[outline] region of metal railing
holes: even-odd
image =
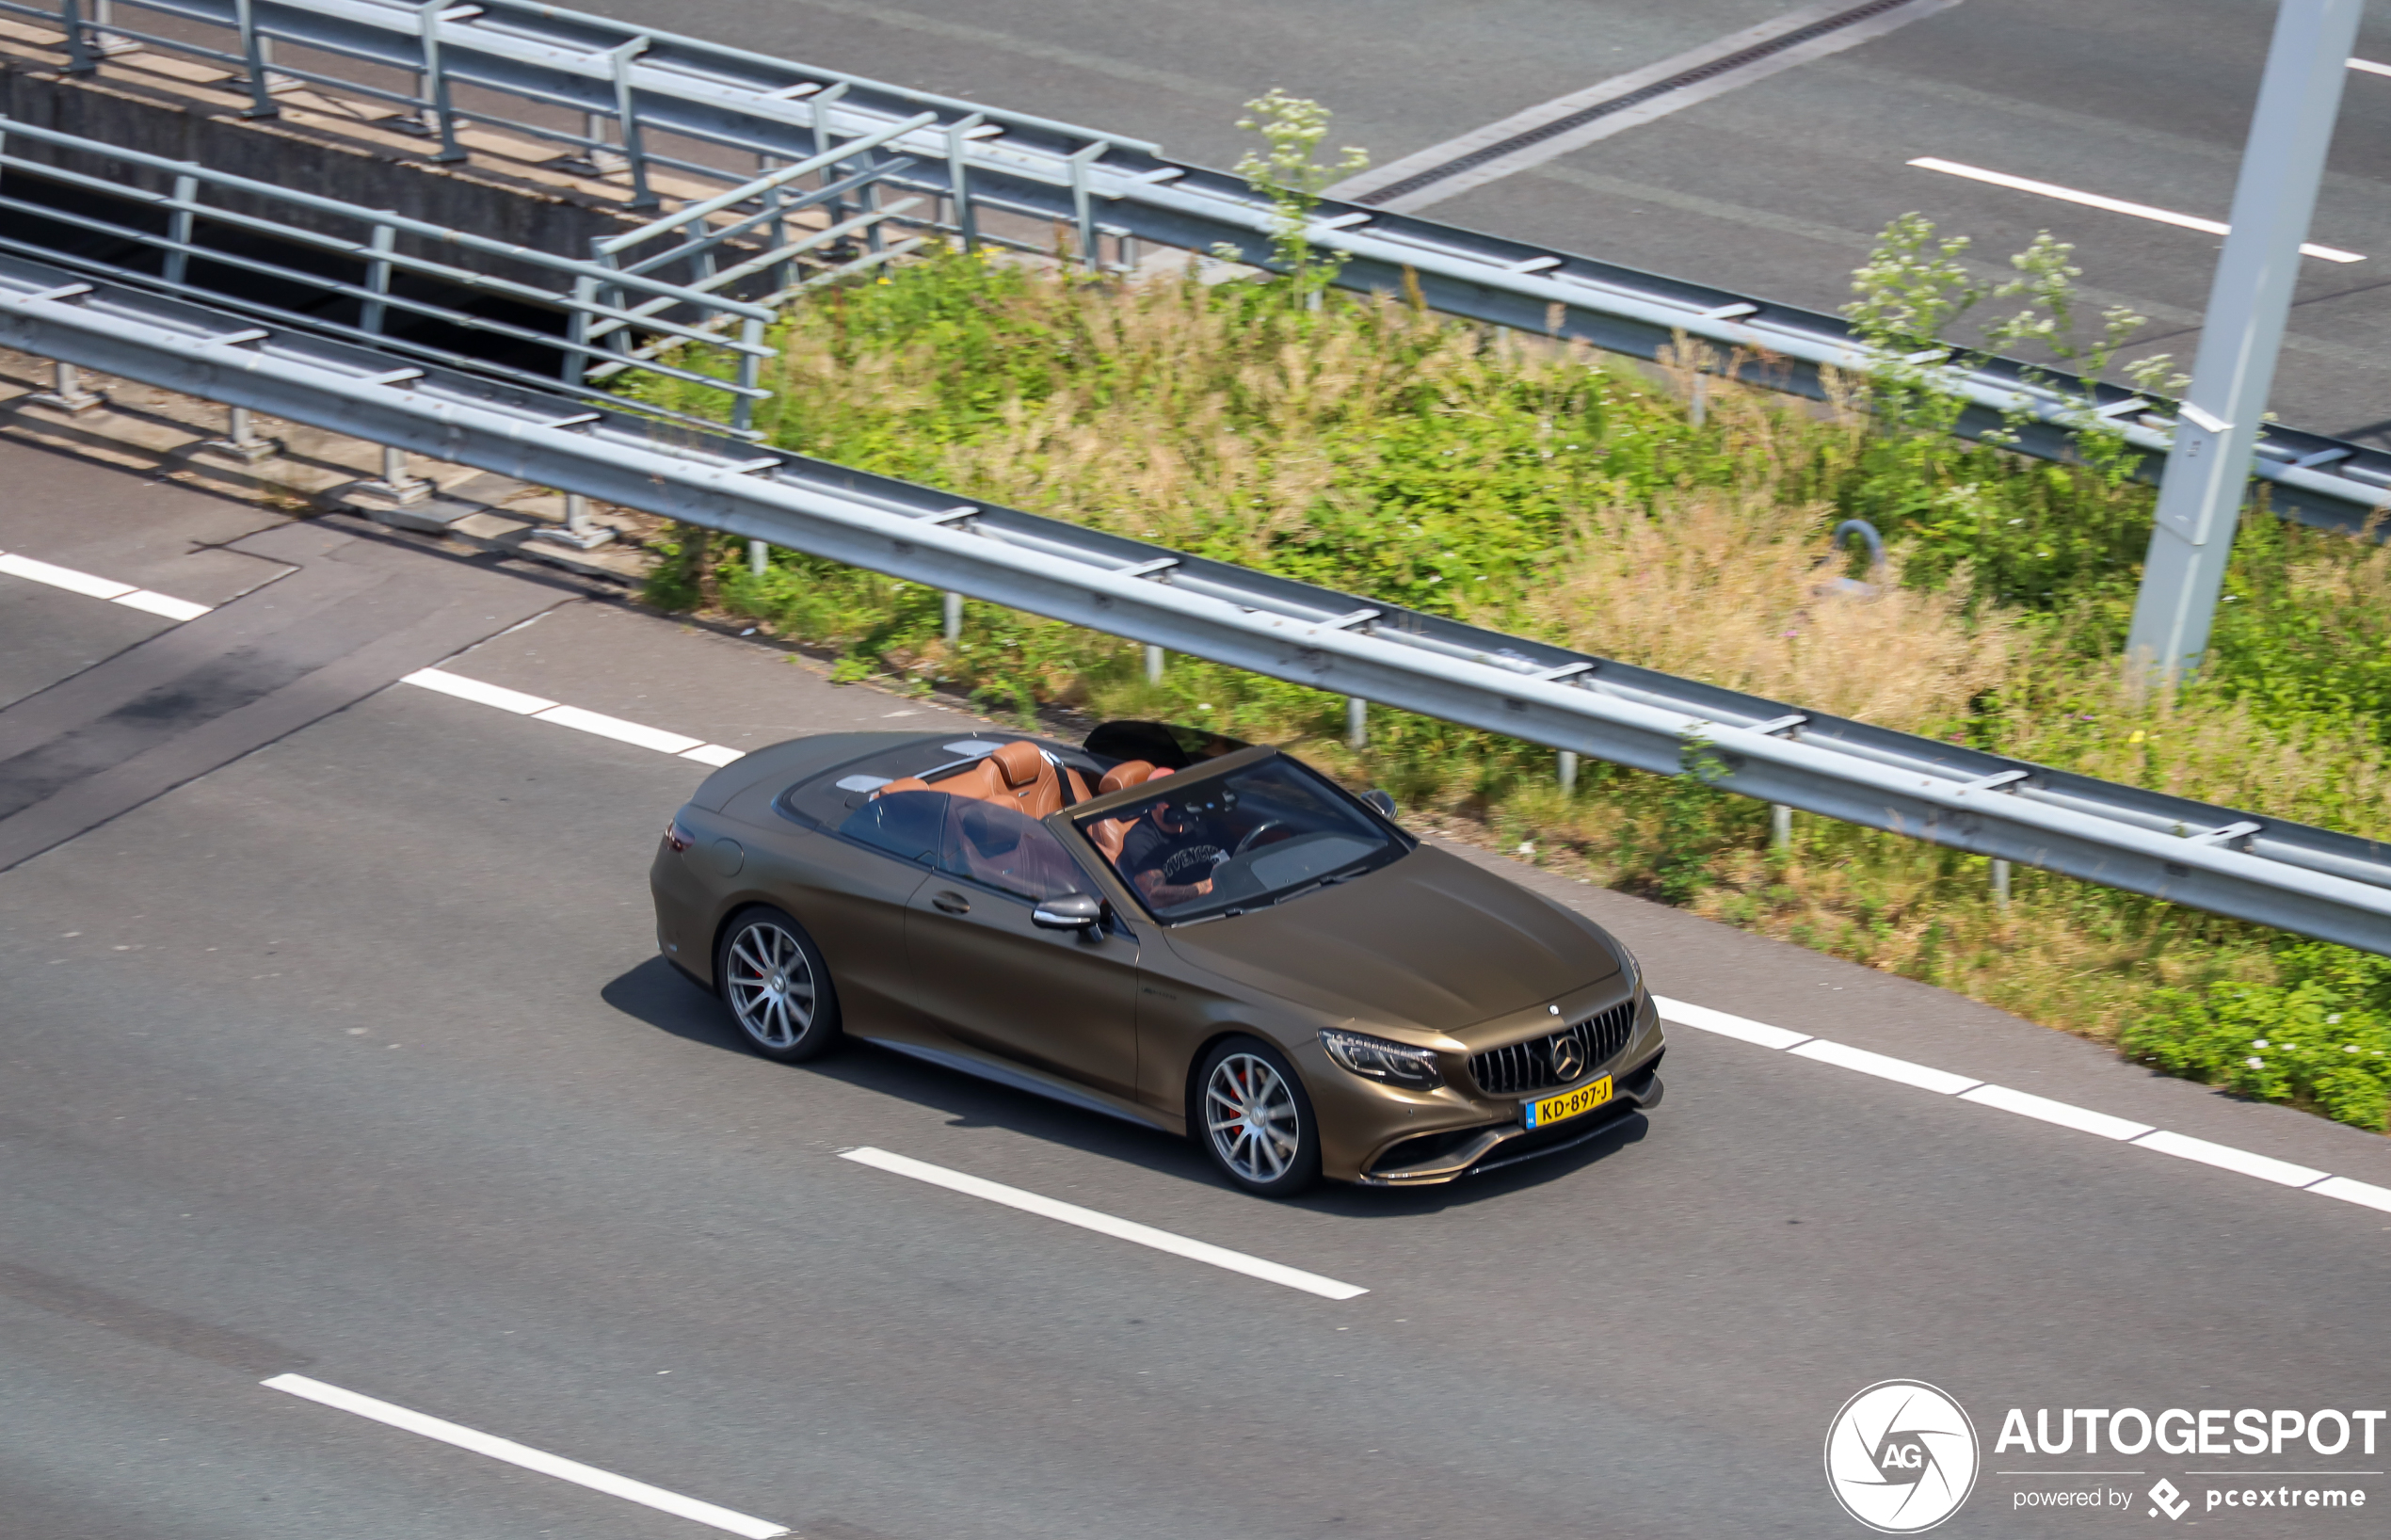
[[[27,352],[804,552],[1306,685],[1660,773],[1678,773],[1689,744],[1705,741],[1724,767],[1718,785],[1762,800],[2391,955],[2391,845],[2095,779],[1837,717],[1279,578],[755,445],[725,434],[664,443],[645,421],[457,371],[428,370],[394,381],[385,355],[304,331],[248,328],[241,318],[122,284],[87,282],[56,266],[0,256],[0,342]]]
[[[86,8],[104,0],[0,1],[0,12],[40,19],[63,30],[74,69],[102,69],[109,41],[194,53],[193,44],[112,19],[135,8],[224,29],[232,42],[203,55],[243,73],[256,114],[273,113],[276,74],[376,96],[420,120],[442,155],[460,154],[456,123],[468,120],[571,146],[592,159],[618,158],[644,198],[651,166],[719,181],[737,180],[718,163],[662,149],[666,141],[783,162],[821,153],[825,136],[862,136],[930,114],[934,120],[884,142],[913,164],[890,183],[936,200],[915,228],[1009,245],[1034,244],[988,229],[990,213],[1061,223],[1075,233],[1079,257],[1094,264],[1109,233],[1126,265],[1137,240],[1196,252],[1228,245],[1249,263],[1267,265],[1277,213],[1239,177],[1166,159],[1152,144],[522,0],[403,4],[373,0],[109,0],[111,13]],[[1316,249],[1346,257],[1338,281],[1347,288],[1395,293],[1412,285],[1437,311],[1648,358],[1683,338],[1706,345],[1746,379],[1819,395],[1827,371],[1870,373],[1896,361],[1865,345],[1841,318],[1372,208],[1331,201],[1320,206],[1308,233]],[[2095,421],[2123,435],[2154,476],[2173,442],[2173,405],[2012,361],[1960,361],[1908,360],[1968,406],[1960,431],[2014,433],[2012,448],[2050,458],[2069,457],[2078,433]],[[2253,468],[2281,511],[2330,527],[2357,528],[2391,501],[2391,452],[2275,425],[2259,441]],[[415,84],[403,91],[357,72],[294,68],[278,42]]]

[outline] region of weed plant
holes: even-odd
[[[2040,463],[1939,432],[1926,386],[1902,404],[1845,390],[1826,408],[1709,378],[1702,413],[1688,410],[1697,359],[1689,347],[1656,372],[1573,346],[1438,318],[1398,297],[1351,298],[1291,279],[1203,284],[1192,272],[1133,286],[950,251],[826,295],[783,320],[763,429],[779,447],[1843,714],[2127,782],[2376,837],[2391,836],[2391,553],[2253,514],[2242,529],[2208,667],[2184,689],[2137,694],[2118,663],[2153,505],[2118,457]],[[1994,904],[1983,859],[1804,816],[1788,849],[1769,848],[1766,809],[1707,783],[1594,764],[1565,793],[1549,749],[1380,709],[1364,749],[1348,749],[1337,698],[1183,657],[1149,685],[1134,644],[974,602],[956,644],[942,641],[939,593],[784,551],[753,576],[730,544],[689,530],[651,590],[668,607],[713,606],[844,652],[842,675],[959,687],[998,714],[1058,702],[1103,715],[1173,717],[1294,746],[1318,764],[1588,878],[1958,991],[2216,1083],[2381,1131],[2391,1074],[2391,964],[2158,902],[2021,870],[2009,906]],[[1826,533],[1846,516],[1873,521],[1892,548],[1875,597],[1853,596]]]

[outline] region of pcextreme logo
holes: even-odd
[[[1965,1503],[1977,1480],[1981,1455],[1975,1428],[1957,1402],[1935,1387],[1914,1380],[1889,1380],[1866,1388],[1844,1404],[1830,1424],[1824,1457],[1829,1484],[1847,1514],[1871,1530],[1895,1535],[1920,1532],[1942,1523]]]

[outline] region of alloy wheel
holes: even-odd
[[[757,921],[740,930],[727,950],[726,991],[732,1009],[743,1029],[762,1048],[783,1052],[795,1047],[813,1024],[818,985],[804,948],[790,932],[771,921]]]
[[[1291,1087],[1273,1066],[1254,1054],[1235,1051],[1221,1059],[1207,1081],[1204,1098],[1206,1123],[1214,1149],[1225,1165],[1243,1179],[1258,1186],[1274,1182],[1286,1174],[1297,1155],[1301,1138],[1301,1115]]]

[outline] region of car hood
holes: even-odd
[[[1616,946],[1593,923],[1457,857],[1425,846],[1376,872],[1242,916],[1165,931],[1169,947],[1188,962],[1228,979],[1327,1014],[1447,1034],[1532,1006],[1613,975],[1621,967]]]

